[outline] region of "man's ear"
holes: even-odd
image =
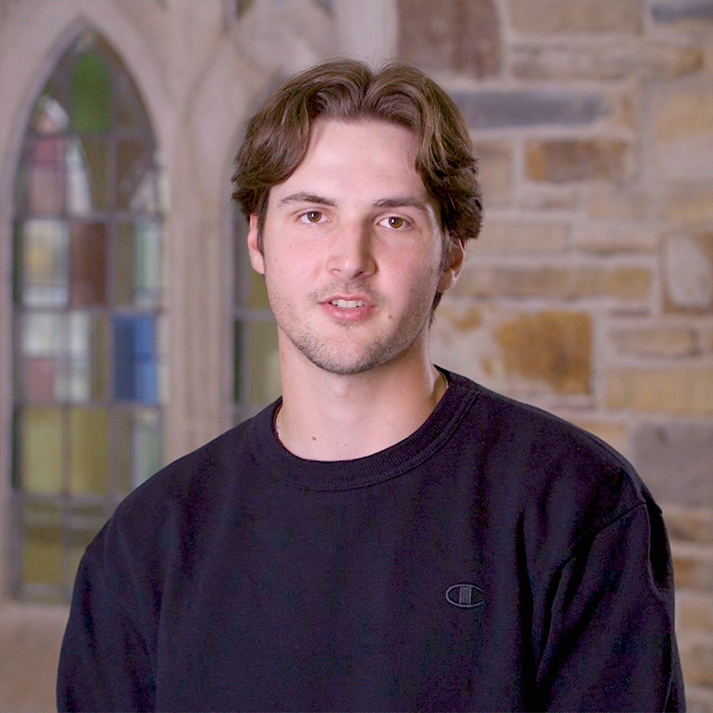
[[[255,271],[261,274],[265,275],[264,257],[259,247],[259,231],[258,218],[256,214],[251,214],[249,221],[249,228],[247,238],[247,242],[250,260],[252,266]]]
[[[461,239],[454,241],[450,240],[448,260],[439,280],[438,292],[443,293],[454,286],[463,267],[465,256],[465,241]]]

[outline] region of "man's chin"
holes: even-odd
[[[372,370],[388,362],[396,356],[399,351],[377,343],[361,350],[352,349],[348,351],[330,350],[306,348],[297,344],[302,353],[311,363],[327,373],[346,376],[361,374]]]

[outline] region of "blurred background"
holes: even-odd
[[[464,274],[437,312],[432,335],[433,360],[497,390],[550,410],[602,437],[632,461],[664,510],[672,542],[678,600],[677,625],[690,710],[713,712],[713,0],[0,0],[0,644],[0,711],[52,710],[57,659],[75,569],[83,550],[122,498],[157,469],[257,411],[280,394],[276,337],[261,281],[246,260],[244,222],[230,201],[232,163],[245,121],[275,84],[294,72],[328,57],[353,56],[377,63],[394,57],[421,66],[450,92],[467,118],[481,163],[486,209],[483,236],[471,246]]]

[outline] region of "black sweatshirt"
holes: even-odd
[[[79,569],[59,667],[58,702],[60,710],[674,710],[683,709],[683,688],[674,631],[673,581],[666,533],[659,509],[630,465],[603,442],[555,417],[493,393],[451,373],[451,386],[421,429],[389,449],[353,461],[321,462],[300,459],[282,448],[272,429],[277,403],[193,453],[171,464],[129,495],[87,550]]]

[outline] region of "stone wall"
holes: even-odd
[[[672,538],[678,594],[678,631],[691,710],[713,710],[713,0],[240,0],[0,0],[0,445],[0,578],[8,546],[9,434],[11,379],[10,235],[14,173],[28,112],[54,62],[83,26],[97,27],[123,58],[142,92],[165,158],[172,191],[165,252],[172,380],[166,422],[167,457],[173,458],[211,438],[227,425],[230,408],[232,255],[228,175],[240,127],[250,110],[279,78],[319,59],[346,53],[377,61],[394,53],[425,68],[451,92],[465,113],[481,160],[487,214],[482,236],[472,246],[462,280],[440,306],[433,333],[433,359],[493,388],[552,410],[602,437],[632,460],[662,505]],[[65,613],[0,600],[0,710],[52,709],[54,669]]]
[[[482,237],[471,246],[466,268],[454,292],[445,296],[434,326],[434,359],[495,389],[553,411],[602,437],[632,460],[664,510],[672,542],[678,598],[678,631],[690,709],[713,711],[713,2],[651,0],[399,0],[399,55],[433,73],[450,91],[464,111],[480,156],[486,211]]]

